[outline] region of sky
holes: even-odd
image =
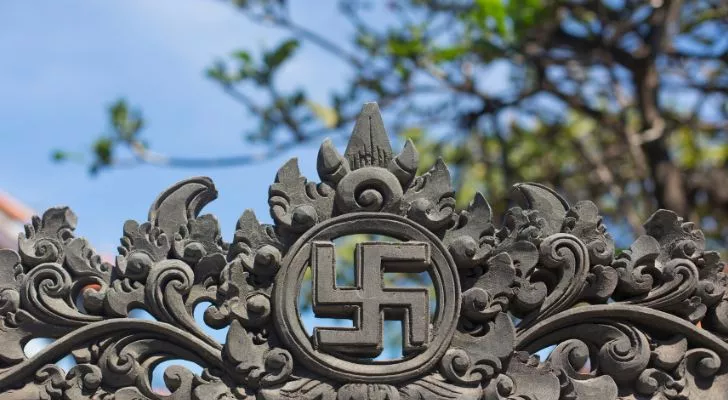
[[[142,110],[148,126],[143,134],[154,150],[172,155],[211,156],[250,153],[241,133],[255,126],[242,107],[226,96],[203,72],[217,59],[226,57],[236,49],[273,46],[284,37],[279,31],[254,24],[227,4],[213,0],[142,0],[41,2],[28,0],[19,2],[0,2],[0,171],[0,188],[39,212],[56,205],[69,205],[79,218],[77,233],[88,238],[100,252],[115,254],[125,219],[146,220],[148,208],[158,193],[179,180],[201,174],[213,178],[220,198],[202,211],[218,215],[224,236],[230,240],[238,217],[247,207],[255,210],[260,220],[268,222],[267,189],[277,170],[294,153],[290,152],[251,167],[195,170],[145,166],[105,171],[91,178],[84,163],[55,164],[50,156],[55,148],[87,154],[94,139],[107,129],[107,107],[121,96]],[[344,81],[346,70],[325,53],[304,45],[293,63],[282,70],[282,87],[304,86],[315,100],[324,101],[329,90]],[[337,27],[335,7],[305,8],[294,5],[292,14],[310,26],[344,31],[346,26]],[[295,149],[305,175],[315,179],[316,145]]]

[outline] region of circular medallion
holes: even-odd
[[[390,214],[376,214],[363,212],[340,216],[326,221],[311,228],[291,246],[283,261],[274,286],[274,312],[278,334],[301,364],[331,378],[349,382],[396,382],[419,376],[435,365],[447,349],[456,328],[460,305],[460,291],[456,265],[439,239],[425,228],[403,217]],[[335,283],[333,239],[354,234],[371,234],[388,236],[401,242],[368,242],[357,245],[356,256],[356,285],[352,288],[337,288]],[[354,328],[315,328],[313,337],[307,333],[299,314],[298,299],[305,272],[310,267],[313,273],[313,307],[325,316],[354,319]],[[399,360],[376,361],[367,358],[366,353],[371,352],[373,358],[381,348],[382,322],[386,314],[402,321],[405,356]],[[424,272],[429,272],[437,299],[437,306],[431,321],[426,291],[421,289],[384,287],[382,279],[383,272]]]

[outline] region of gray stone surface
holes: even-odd
[[[126,221],[115,265],[103,262],[85,239],[73,236],[77,217],[66,207],[53,208],[33,220],[19,237],[19,251],[0,250],[0,399],[330,399],[351,400],[477,399],[550,400],[673,399],[728,400],[728,297],[724,265],[715,252],[706,251],[702,232],[670,211],[660,209],[645,224],[645,231],[628,250],[617,252],[593,202],[583,201],[572,206],[547,186],[529,183],[514,185],[513,198],[519,203],[496,222],[485,198],[478,193],[466,210],[457,210],[448,170],[442,160],[418,177],[418,153],[409,140],[399,154],[394,155],[376,104],[365,105],[343,156],[326,140],[320,148],[317,167],[321,184],[302,178],[295,159],[282,166],[268,192],[273,225],[261,225],[251,211],[243,212],[230,243],[224,240],[214,216],[198,214],[218,194],[209,178],[192,178],[168,188],[153,202],[147,222]],[[334,239],[361,233],[389,236],[396,241],[359,243],[356,250],[354,287],[336,286]],[[313,277],[312,306],[318,316],[352,319],[354,328],[317,327],[312,336],[303,328],[297,302],[305,273],[310,267]],[[429,273],[436,293],[436,308],[432,311],[424,288],[387,288],[382,275],[391,272]],[[383,348],[382,323],[387,319],[402,321],[404,356],[398,360],[373,361]],[[189,359],[205,368],[200,376],[178,365],[167,368],[164,379],[172,395],[153,393],[149,374],[160,362],[170,359]],[[208,336],[193,317],[194,307],[201,302],[211,302],[204,321],[215,328],[230,327],[224,344]],[[35,337],[53,337],[56,341],[32,358],[26,358],[22,347]],[[53,363],[71,353],[78,365],[64,372]],[[157,321],[129,318],[134,308],[146,309]],[[548,346],[556,346],[545,361],[533,354]]]

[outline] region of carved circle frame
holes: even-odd
[[[307,232],[292,245],[282,263],[283,268],[277,277],[274,287],[274,306],[275,324],[278,334],[296,358],[320,373],[342,381],[395,383],[419,376],[436,364],[448,348],[458,322],[461,301],[459,283],[456,264],[440,240],[430,231],[409,219],[392,214],[359,212],[333,218],[315,226]],[[425,350],[416,355],[402,360],[382,361],[365,364],[347,360],[339,354],[335,356],[315,350],[300,320],[297,301],[310,256],[310,243],[315,240],[331,240],[349,234],[384,234],[399,240],[421,240],[431,244],[432,260],[430,272],[437,298],[437,306],[433,323],[433,339]]]

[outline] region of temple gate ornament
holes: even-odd
[[[27,225],[16,250],[0,249],[0,399],[145,399],[196,400],[229,399],[409,400],[422,399],[495,400],[728,399],[728,282],[718,253],[706,250],[703,233],[671,211],[659,210],[645,222],[645,232],[627,250],[617,251],[594,203],[585,200],[571,206],[553,190],[535,183],[516,184],[511,192],[518,205],[509,209],[498,223],[483,195],[477,194],[466,209],[457,211],[448,169],[441,160],[418,177],[418,154],[410,140],[398,155],[393,153],[376,103],[365,104],[343,156],[327,139],[320,147],[317,166],[321,184],[302,177],[294,158],[281,167],[268,193],[273,225],[260,224],[252,211],[243,212],[230,243],[222,237],[215,217],[199,213],[218,194],[210,178],[194,178],[179,182],[162,193],[152,204],[147,222],[126,221],[115,264],[104,262],[85,239],[73,236],[77,218],[67,207],[53,207]],[[369,241],[356,244],[353,287],[336,284],[336,239],[359,234],[389,237],[390,241]],[[312,335],[303,324],[299,299],[307,272],[312,276],[311,307],[317,316],[352,320],[353,327],[316,326]],[[381,361],[383,321],[402,322],[403,357]],[[171,394],[161,395],[151,389],[151,373],[161,362],[183,358],[203,367],[199,375],[181,366],[167,367],[163,378]],[[393,272],[428,274],[434,288],[434,300],[423,287],[389,287],[382,277]],[[209,336],[194,317],[194,309],[208,302],[203,321],[212,328],[228,328],[224,344]],[[33,357],[25,357],[24,346],[38,336],[56,340]],[[54,363],[70,354],[77,364],[65,372]],[[146,310],[155,320],[131,318],[133,309]],[[542,360],[535,353],[550,346],[551,352]]]

